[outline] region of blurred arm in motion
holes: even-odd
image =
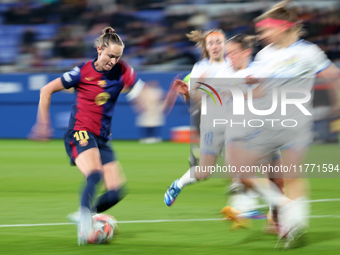
[[[31,131],[28,137],[29,139],[37,141],[48,141],[52,135],[53,131],[51,127],[51,124],[49,110],[51,99],[51,95],[54,93],[65,89],[62,83],[61,78],[57,78],[46,85],[40,90],[40,97],[36,122]]]

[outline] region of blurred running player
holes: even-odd
[[[230,60],[234,71],[232,74],[229,70],[221,70],[216,76],[216,78],[224,78],[226,83],[233,80],[232,84],[239,87],[246,95],[248,86],[256,87],[256,85],[248,85],[245,80],[245,78],[253,77],[257,74],[259,66],[258,64],[252,61],[252,52],[257,43],[257,38],[254,36],[243,34],[239,34],[229,39],[226,48],[227,52],[227,56]],[[245,186],[240,180],[235,178],[229,190],[230,195],[227,207],[223,208],[221,212],[228,218],[232,219],[235,213],[238,214],[254,211],[254,218],[259,218],[258,211],[255,211],[258,207],[258,195],[253,191]],[[282,161],[280,151],[276,149],[268,160],[268,164],[272,166],[277,166],[282,165]],[[277,185],[280,190],[284,193],[284,182],[283,178],[268,178]],[[233,229],[239,228],[245,223],[237,220],[236,221],[232,228]],[[225,114],[231,116],[232,109],[227,109]],[[227,106],[232,106],[231,100],[228,101]],[[272,230],[272,223],[267,227]],[[228,131],[227,130],[224,137],[228,137]]]
[[[286,88],[303,90],[311,92],[316,75],[324,77],[336,77],[338,73],[337,69],[331,62],[320,48],[309,42],[299,39],[303,31],[294,10],[287,7],[288,1],[283,1],[256,19],[255,26],[260,38],[267,46],[257,54],[255,60],[260,61],[262,66],[262,88],[265,93],[263,97],[253,100],[254,109],[270,109],[272,104],[272,96],[273,90]],[[312,119],[302,113],[298,107],[291,107],[286,113],[283,119],[298,119],[298,127],[289,129],[278,125],[274,127],[269,123],[255,130],[249,128],[236,131],[231,135],[226,156],[230,159],[229,163],[239,169],[243,166],[254,166],[271,151],[282,148],[283,161],[285,166],[299,166],[307,150],[307,146],[312,140]],[[248,179],[247,186],[254,189],[270,203],[280,207],[279,214],[279,245],[283,244],[284,248],[288,249],[295,245],[306,232],[308,225],[309,209],[308,198],[308,183],[295,172],[285,173],[287,185],[287,196],[293,200],[288,199],[273,185],[270,190],[267,185],[263,185],[257,180]],[[271,113],[270,119],[282,119],[280,112]],[[311,108],[310,100],[303,105],[307,111]],[[269,116],[261,116],[257,115],[256,118],[265,120]],[[301,94],[292,94],[297,100]]]
[[[225,60],[224,51],[226,40],[224,33],[220,30],[215,29],[204,33],[200,31],[193,31],[189,34],[187,34],[189,40],[196,42],[198,47],[202,49],[202,57],[204,58],[195,64],[192,70],[190,78],[214,78],[217,73],[220,69],[224,69],[230,67],[230,64]],[[200,166],[214,166],[216,162],[217,156],[221,153],[224,146],[224,129],[216,130],[209,130],[204,127],[201,119],[200,132]],[[182,189],[189,184],[195,183],[199,180],[208,178],[211,173],[194,172],[194,167],[192,167],[179,179],[174,181],[170,187],[166,192],[164,196],[164,200],[167,205],[171,206]],[[202,97],[197,88],[199,84],[188,84],[180,80],[176,80],[175,83],[179,92],[183,94],[186,100],[191,99],[191,107],[195,107],[195,110],[190,110],[193,112],[199,108]],[[208,98],[207,100],[212,100]]]
[[[144,82],[140,80],[136,81],[136,74],[130,66],[120,59],[123,53],[124,43],[112,27],[106,27],[102,35],[96,39],[95,44],[98,54],[97,59],[81,64],[49,83],[41,89],[37,120],[30,135],[31,140],[45,141],[52,136],[49,108],[52,94],[59,91],[73,87],[76,91],[76,100],[71,113],[68,129],[64,136],[65,147],[72,164],[75,164],[88,181],[82,193],[80,204],[80,214],[78,222],[78,245],[84,245],[88,240],[92,227],[92,212],[103,212],[119,202],[124,196],[123,186],[126,180],[115,154],[110,145],[111,133],[111,121],[119,94],[125,88],[129,89],[133,88],[127,96],[128,100],[132,100],[144,86]],[[92,205],[95,195],[95,185],[103,178],[107,191],[97,199],[96,203]]]

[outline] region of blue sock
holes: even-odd
[[[124,193],[122,192],[122,188],[117,190],[112,190],[108,191],[99,197],[98,201],[96,205],[93,210],[95,212],[99,213],[103,212],[107,210],[116,204],[121,200],[124,198]]]
[[[84,207],[91,208],[91,204],[93,197],[95,193],[96,184],[101,180],[102,175],[101,171],[95,170],[87,177],[87,184],[82,194],[81,199],[81,206]]]

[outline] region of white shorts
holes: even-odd
[[[226,145],[231,141],[238,141],[241,146],[248,149],[255,150],[261,153],[269,154],[275,153],[278,155],[277,150],[283,150],[288,148],[292,148],[296,150],[303,150],[311,144],[313,137],[312,131],[306,129],[302,130],[290,129],[275,130],[273,129],[261,128],[249,129],[249,128],[241,131],[237,131],[231,134],[229,133],[226,139]]]
[[[215,112],[215,114],[206,115],[202,115],[201,117],[200,130],[201,131],[200,136],[200,149],[202,154],[215,155],[219,155],[222,151],[224,147],[225,143],[224,140],[225,126],[221,125],[216,125],[214,128],[213,119],[215,118],[219,118],[219,116],[217,112]]]
[[[224,129],[220,132],[219,132],[212,130],[202,130],[201,128],[200,146],[201,154],[215,155],[219,155],[222,151],[224,147]]]

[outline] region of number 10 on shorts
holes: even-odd
[[[75,137],[77,141],[84,140],[88,140],[89,138],[87,131],[79,131],[75,132],[75,133],[73,137]]]

